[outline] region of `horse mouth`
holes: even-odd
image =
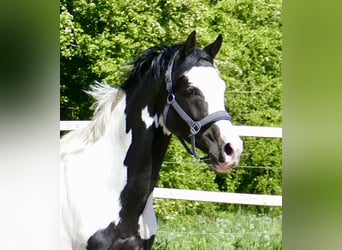
[[[237,167],[237,162],[235,161],[231,162],[227,162],[219,163],[214,165],[214,170],[219,173],[225,173],[229,171],[235,167],[236,165]]]
[[[209,153],[209,158],[210,158],[212,163],[213,169],[215,172],[223,174],[231,170],[238,165],[240,157],[240,154],[234,154],[230,155],[230,156],[222,152],[222,155],[218,155],[211,153]]]

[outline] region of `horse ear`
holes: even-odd
[[[194,30],[188,37],[184,44],[184,46],[180,54],[180,58],[183,59],[184,59],[190,54],[194,51],[196,44],[196,31]]]
[[[222,44],[222,34],[220,34],[213,43],[205,47],[204,50],[205,51],[214,59],[220,48]]]

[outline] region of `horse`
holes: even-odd
[[[135,250],[151,249],[157,230],[157,223],[153,208],[152,193],[157,181],[159,172],[172,135],[177,136],[185,146],[187,151],[196,159],[200,159],[197,149],[206,154],[214,170],[219,173],[224,173],[236,166],[243,150],[243,142],[234,130],[231,117],[225,110],[224,95],[226,85],[219,75],[213,61],[222,44],[222,34],[218,36],[214,42],[202,49],[196,47],[196,31],[193,31],[184,42],[169,46],[162,45],[149,48],[130,63],[131,68],[127,73],[126,79],[119,88],[110,87],[107,83],[97,83],[87,92],[96,98],[94,116],[90,123],[81,129],[69,132],[61,138],[61,169],[60,173],[61,185],[61,249],[66,250],[102,250],[106,249]]]

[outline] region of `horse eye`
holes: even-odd
[[[190,88],[187,88],[186,93],[188,95],[195,95],[196,93],[196,88],[192,87],[188,87]]]

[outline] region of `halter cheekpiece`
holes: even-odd
[[[220,120],[225,120],[232,121],[230,116],[227,112],[223,110],[221,111],[217,111],[213,113],[208,115],[202,119],[198,121],[194,121],[182,108],[178,103],[172,89],[172,76],[174,60],[178,53],[178,50],[172,57],[169,62],[165,75],[166,89],[168,93],[165,108],[164,106],[163,117],[164,126],[166,127],[166,122],[168,113],[171,106],[186,123],[189,127],[190,131],[189,137],[191,137],[191,150],[187,145],[184,139],[178,136],[177,136],[180,141],[188,153],[196,159],[201,160],[207,159],[210,157],[199,157],[196,152],[195,139],[195,135],[200,132],[201,128],[208,124],[211,124]]]

